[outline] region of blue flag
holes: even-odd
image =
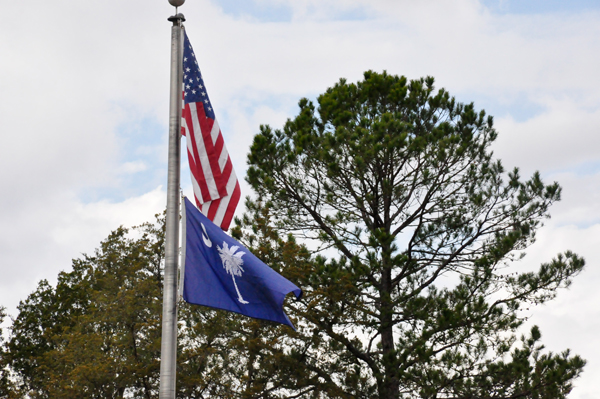
[[[267,266],[237,241],[226,234],[198,210],[189,200],[185,197],[185,265],[183,281],[183,299],[190,303],[227,310],[255,318],[269,320],[295,327],[283,311],[283,302],[287,294],[293,292],[299,299],[302,293],[298,287]]]

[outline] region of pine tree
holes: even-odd
[[[300,100],[300,112],[279,131],[263,125],[250,150],[247,180],[263,203],[251,206],[268,209],[272,229],[280,236],[291,234],[302,239],[311,250],[312,266],[298,275],[306,295],[299,305],[288,304],[300,323],[299,337],[292,353],[302,353],[294,394],[310,388],[328,397],[427,398],[563,398],[570,390],[573,379],[579,375],[585,362],[577,356],[541,352],[537,327],[519,345],[515,338],[524,320],[520,309],[551,300],[584,267],[584,259],[566,250],[534,272],[519,272],[524,251],[533,241],[552,203],[560,199],[561,189],[557,183],[544,184],[538,172],[523,182],[517,168],[507,173],[499,160],[494,159],[490,147],[497,135],[491,117],[455,100],[443,89],[435,91],[433,77],[415,80],[367,71],[363,80],[355,84],[342,80],[318,98],[318,109],[309,99]],[[285,267],[291,275],[296,267],[293,263]]]

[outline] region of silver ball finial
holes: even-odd
[[[179,7],[184,4],[185,0],[168,0],[171,5],[175,7]]]

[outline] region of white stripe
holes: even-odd
[[[201,211],[204,215],[208,215],[208,212],[212,201],[207,202],[203,203],[202,202],[202,207]]]
[[[218,160],[219,167],[221,172],[224,170],[227,160],[229,156],[225,143],[224,143],[220,154]],[[217,141],[220,135],[221,137],[222,135],[216,118],[211,133],[211,137],[214,145]]]
[[[188,159],[188,163],[191,168],[191,159],[197,165],[194,155],[192,143],[193,138],[191,133],[187,127],[185,120],[185,118],[182,118],[182,123],[186,131],[186,146],[188,150],[187,152]],[[190,174],[194,195],[198,202],[203,203],[210,199],[205,200],[202,196],[202,192],[196,179],[192,171],[190,169]]]
[[[211,133],[211,138],[214,146],[215,143],[216,145],[216,142],[219,136],[220,132],[220,127],[215,117]]]
[[[220,197],[216,183],[210,165],[209,159],[202,137],[202,133],[197,113],[196,103],[190,103],[189,106],[190,106],[192,122],[194,133],[194,137],[200,161],[206,182],[209,194],[209,198],[204,200],[212,200],[219,199]],[[197,165],[199,161],[195,160]]]
[[[220,226],[223,219],[236,186],[237,182],[237,178],[234,169],[232,168],[231,174],[227,183],[226,187],[228,195],[222,198],[214,218],[213,222]]]
[[[204,199],[198,183],[192,171],[190,169],[190,174],[192,182],[193,190],[196,198],[198,202],[203,203],[211,199]],[[189,136],[191,135],[188,129],[187,132],[186,143],[188,151],[188,162],[191,167],[191,163],[190,158],[196,165],[196,161],[194,157],[192,143],[193,138]]]
[[[189,131],[187,127],[187,123],[185,119],[182,114],[181,122],[181,126],[184,130],[186,137]]]
[[[213,201],[219,199],[219,195],[214,176],[213,176],[208,157],[202,136],[195,103],[188,104],[194,132],[194,137],[190,137],[191,133],[184,118],[181,125],[186,130],[188,155],[198,166],[198,160],[195,160],[192,143],[193,139],[196,143],[197,149],[201,165],[205,172],[205,177],[209,192],[211,198],[203,199],[199,184],[192,173],[191,177],[193,189],[197,202],[201,204],[200,211],[207,216]],[[221,226],[237,184],[237,177],[233,168],[232,169],[226,187],[227,196],[221,198],[213,221],[216,225]],[[229,159],[229,154],[224,143],[218,159],[219,168],[222,173]],[[215,118],[210,135],[214,145],[222,135],[219,125]]]
[[[193,175],[191,175],[191,177],[193,189],[194,194],[198,202],[203,203],[207,202],[208,201],[203,201],[201,194],[201,191],[198,183]]]
[[[221,173],[224,169],[227,162],[229,158],[229,155],[225,146],[224,144],[221,153],[219,157],[219,167],[221,171]]]

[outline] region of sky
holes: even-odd
[[[238,176],[245,176],[247,151],[261,123],[279,127],[298,112],[297,101],[304,96],[312,100],[343,77],[350,81],[361,80],[364,70],[384,71],[413,79],[430,75],[461,102],[472,103],[494,116],[499,136],[492,150],[508,169],[519,167],[524,178],[538,169],[546,182],[559,181],[564,192],[520,266],[532,269],[569,248],[587,259],[586,269],[551,303],[531,309],[528,323],[540,325],[546,349],[556,352],[569,348],[589,361],[570,398],[595,399],[600,378],[600,262],[600,3],[595,0],[426,0],[189,0],[178,10],[186,15],[186,26]],[[19,300],[25,299],[43,278],[55,283],[58,272],[70,270],[71,259],[93,252],[101,240],[120,225],[131,226],[148,221],[165,208],[170,40],[169,16],[175,11],[167,2],[146,0],[77,2],[60,0],[0,1],[0,304],[14,317]],[[184,163],[182,182],[184,192],[191,195],[189,175]],[[242,182],[242,195],[253,195],[246,183]]]

